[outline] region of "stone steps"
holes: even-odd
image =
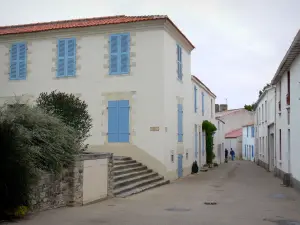
[[[129,157],[123,157],[117,156],[119,157],[114,157],[114,165],[113,169],[114,179],[114,188],[113,192],[116,197],[126,197],[138,193],[143,192],[143,191],[169,183],[169,181],[164,179],[164,177],[155,172],[148,168],[144,165],[134,160]]]

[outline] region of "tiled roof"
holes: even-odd
[[[231,114],[236,113],[241,111],[245,111],[245,109],[243,108],[239,108],[241,109],[233,109],[220,112],[216,113],[216,117],[221,117]]]
[[[105,25],[119,24],[126,23],[130,23],[146,21],[155,20],[168,20],[181,34],[188,42],[193,48],[195,48],[191,42],[187,38],[177,27],[169,18],[168,16],[164,15],[158,15],[140,16],[136,16],[116,15],[118,16],[102,17],[89,18],[81,19],[77,19],[60,21],[56,21],[41,23],[25,24],[21,25],[5,26],[0,26],[0,36],[12,34],[16,34],[29,33],[46,31],[62,29],[77,28],[96,26]]]
[[[243,128],[240,128],[229,132],[225,134],[225,138],[236,138],[242,136]]]

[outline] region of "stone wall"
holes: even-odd
[[[32,207],[32,211],[42,211],[61,207],[70,206],[79,206],[83,205],[83,175],[84,169],[83,164],[84,160],[100,159],[104,158],[108,159],[108,197],[113,197],[113,155],[110,153],[85,153],[76,159],[73,165],[68,168],[65,168],[60,174],[56,174],[42,173],[37,185],[33,189],[32,201],[31,202]]]

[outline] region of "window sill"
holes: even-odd
[[[180,81],[178,82],[183,83],[183,80],[177,77],[177,81]]]
[[[290,105],[287,105],[286,108],[287,110],[290,109]]]
[[[17,77],[16,79],[9,78],[9,81],[24,81],[28,79],[25,78],[20,79],[22,78],[19,79]]]
[[[108,77],[123,76],[129,76],[132,74],[128,73],[110,73],[109,72]]]
[[[281,111],[278,111],[278,114],[281,115]]]
[[[60,79],[72,79],[73,77],[73,79],[77,77],[76,75],[72,75],[68,76],[58,76],[54,77],[55,80]]]

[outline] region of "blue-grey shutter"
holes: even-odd
[[[17,79],[18,71],[18,44],[16,43],[17,44],[12,44],[10,51],[10,74],[9,78],[12,80]]]
[[[129,108],[130,108],[128,100],[122,100],[118,101],[118,114],[119,120],[118,118],[119,124],[118,134],[119,136],[119,142],[129,142],[129,134],[130,136],[129,129]]]
[[[182,104],[178,104],[178,142],[182,142],[183,140],[183,111]]]
[[[194,88],[194,112],[197,113],[197,89],[195,85]]]
[[[19,43],[18,46],[19,47],[18,50],[18,79],[22,80],[26,79],[27,71],[27,50],[26,43]]]
[[[76,74],[76,40],[75,38],[71,38],[66,40],[67,44],[67,51],[66,60],[67,60],[66,64],[67,66],[66,71],[66,75],[69,76],[75,76]]]
[[[120,46],[119,35],[111,35],[110,38],[110,58],[109,73],[112,74],[118,74],[120,69],[119,68],[119,52]]]
[[[204,108],[205,104],[204,103],[204,92],[202,92],[202,115],[204,116],[205,109]]]
[[[108,101],[108,142],[118,142],[118,122],[119,124],[118,117],[118,101]]]
[[[65,62],[66,54],[66,40],[64,39],[60,39],[58,40],[57,59],[57,77],[62,77],[66,75],[66,66]]]
[[[182,53],[181,48],[177,43],[177,75],[179,80],[182,80],[182,63],[181,65],[182,59]]]
[[[121,64],[121,71],[119,71],[123,74],[127,74],[129,73],[130,63],[130,35],[128,34],[121,34],[120,37],[120,54],[121,60],[120,58]]]

